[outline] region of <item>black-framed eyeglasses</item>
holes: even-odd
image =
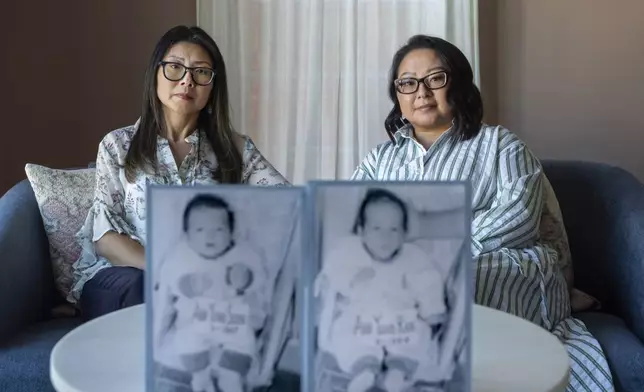
[[[197,85],[206,86],[212,83],[215,75],[215,71],[206,67],[189,67],[177,62],[162,61],[159,63],[162,67],[164,77],[171,81],[180,81],[186,76],[186,72],[190,72],[193,80]]]
[[[442,88],[447,84],[448,78],[448,73],[445,71],[440,71],[428,75],[422,78],[406,77],[394,80],[394,85],[397,91],[402,94],[411,94],[417,92],[422,81],[429,90],[436,90]]]

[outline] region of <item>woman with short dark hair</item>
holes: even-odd
[[[472,191],[472,248],[475,270],[475,303],[508,312],[540,325],[555,334],[565,346],[570,356],[571,373],[568,391],[613,391],[612,377],[601,347],[582,322],[572,317],[568,288],[562,269],[562,257],[541,231],[541,222],[554,207],[560,215],[556,198],[538,160],[518,137],[503,127],[487,125],[482,122],[483,106],[480,92],[474,83],[471,66],[461,51],[449,42],[438,38],[419,35],[411,38],[394,56],[389,78],[389,95],[394,105],[384,124],[390,140],[378,146],[369,153],[352,176],[353,180],[470,181]],[[458,344],[459,337],[447,334],[445,345],[453,347]],[[562,222],[557,221],[559,232],[565,233]],[[449,357],[442,362],[448,364],[452,362]]]

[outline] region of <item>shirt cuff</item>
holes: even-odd
[[[140,243],[142,243],[136,234],[134,228],[119,215],[115,213],[101,203],[94,206],[94,218],[92,240],[94,242],[99,241],[107,232],[115,232],[119,234],[126,235],[130,238]]]

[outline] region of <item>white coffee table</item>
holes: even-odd
[[[145,384],[145,308],[143,304],[111,313],[83,324],[66,334],[53,348],[50,360],[50,378],[57,392],[112,392],[116,391],[127,392],[143,392]]]
[[[514,391],[531,392],[564,392],[569,379],[569,357],[564,347],[555,336],[534,324],[501,311],[475,305],[473,309],[472,386],[472,392],[510,392]]]
[[[473,346],[472,353],[473,367],[472,376],[473,392],[514,392],[518,391],[555,392],[565,391],[569,375],[569,361],[567,353],[556,337],[531,323],[499,311],[475,305],[473,312]],[[109,314],[84,324],[65,335],[56,345],[51,354],[50,375],[53,386],[59,392],[143,392],[145,384],[145,354],[144,325],[145,307],[140,305]]]

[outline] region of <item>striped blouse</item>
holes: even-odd
[[[483,124],[477,136],[467,141],[458,140],[451,129],[444,133],[427,149],[415,140],[411,126],[403,127],[395,133],[393,140],[380,144],[369,153],[353,174],[352,180],[399,181],[470,181],[472,193],[472,232],[471,247],[475,265],[475,302],[510,313],[536,323],[554,333],[566,347],[571,357],[571,373],[568,391],[613,391],[612,379],[606,360],[599,344],[582,322],[571,317],[568,288],[560,267],[555,247],[543,240],[540,231],[540,223],[544,209],[544,191],[547,181],[539,161],[518,137],[503,127]]]

